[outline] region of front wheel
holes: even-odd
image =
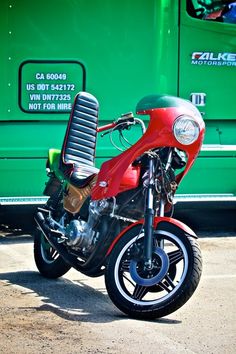
[[[185,304],[192,295],[197,287],[201,276],[202,264],[201,252],[196,239],[185,235],[182,232],[174,233],[164,230],[159,230],[155,237],[155,244],[152,259],[152,266],[147,270],[142,259],[144,236],[140,226],[128,230],[118,242],[115,246],[110,255],[106,269],[105,280],[108,293],[114,304],[122,311],[132,317],[144,319],[151,319],[163,317],[175,311]]]

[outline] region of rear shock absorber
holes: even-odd
[[[47,204],[46,204],[49,210],[53,211],[57,209],[60,202],[61,202],[63,195],[63,190],[61,182],[55,177],[51,177],[49,182],[50,186],[48,189],[49,189],[49,193],[48,194],[50,197],[47,202]]]

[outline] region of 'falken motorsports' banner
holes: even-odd
[[[212,52],[204,52],[200,51],[198,52],[193,52],[192,55],[191,60],[191,64],[196,65],[220,66],[236,66],[236,53]]]

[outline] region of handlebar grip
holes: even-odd
[[[109,130],[115,127],[116,126],[116,122],[115,122],[108,124],[97,128],[97,132],[101,132],[107,130]]]

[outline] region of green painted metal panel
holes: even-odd
[[[8,122],[0,122],[0,159],[9,158],[46,158],[49,147],[54,147],[61,148],[66,127],[66,123],[62,121],[57,121],[56,124],[51,121],[44,122],[36,121],[29,123],[27,121],[21,122]]]
[[[205,144],[225,144],[236,145],[234,95],[236,91],[235,80],[236,67],[212,67],[190,64],[192,51],[236,52],[236,26],[197,20],[189,16],[186,11],[186,1],[156,0],[122,0],[118,1],[78,0],[42,0],[36,4],[33,0],[1,0],[0,5],[0,38],[1,42],[0,89],[0,171],[1,175],[0,196],[21,196],[40,195],[44,187],[45,179],[45,165],[49,148],[61,148],[69,115],[69,111],[74,92],[82,89],[89,91],[97,97],[100,104],[100,113],[99,120],[101,125],[118,117],[128,111],[134,111],[138,101],[147,95],[158,94],[178,95],[189,99],[191,92],[203,92],[207,94],[206,106],[200,109],[205,115],[207,130],[205,138]],[[235,192],[235,148],[223,155],[215,151],[203,151],[192,172],[184,180],[180,191],[192,194],[195,190],[219,193],[223,191]],[[99,134],[97,148],[96,164],[98,168],[104,160],[120,153],[111,146],[108,134],[103,138]],[[131,133],[133,141],[138,139],[140,132],[138,128]],[[204,177],[206,182],[199,184],[199,175]],[[220,178],[226,181],[223,188]],[[212,177],[217,176],[212,185]]]
[[[1,180],[0,184],[1,192],[1,197],[9,197],[32,196],[41,196],[45,187],[45,183],[48,179],[46,175],[45,168],[47,159],[24,158],[12,158],[10,159],[0,159],[0,170]],[[96,163],[100,167],[104,159],[97,158]]]
[[[232,193],[236,195],[236,157],[226,157],[224,156],[220,157],[214,156],[212,157],[199,157],[196,161],[193,167],[183,180],[178,190],[178,193],[193,193],[200,194],[204,193],[208,194],[227,193]]]
[[[147,94],[159,92],[177,93],[177,76],[178,64],[177,60],[178,34],[178,4],[167,0],[158,1],[154,0],[119,1],[75,0],[42,0],[36,5],[34,1],[28,0],[2,0],[0,4],[0,21],[2,28],[2,45],[4,49],[1,71],[8,73],[2,80],[1,92],[6,93],[0,108],[0,119],[22,120],[56,120],[68,118],[62,114],[38,114],[36,119],[35,114],[22,112],[19,106],[19,69],[24,61],[47,60],[74,60],[80,62],[85,68],[85,79],[84,88],[96,96],[101,104],[100,112],[102,119],[110,119],[128,110],[134,109],[138,100]],[[33,76],[28,74],[29,80],[23,75],[23,87],[20,87],[23,97],[27,96],[26,84],[45,83],[49,82],[40,79],[36,80]],[[47,74],[56,73],[45,65],[40,64],[37,72]],[[66,66],[64,70],[56,71],[62,74],[67,72]],[[171,55],[165,55],[167,47]],[[77,82],[76,76],[72,84]],[[21,105],[25,108],[25,102]]]
[[[43,159],[27,158],[29,159],[16,159],[0,159],[1,189],[1,197],[20,196],[35,196],[42,195],[43,190],[45,186],[45,160]]]
[[[231,24],[194,18],[187,13],[186,6],[186,1],[181,1],[180,32],[180,51],[179,92],[180,96],[189,99],[192,93],[204,93],[206,96],[206,105],[198,108],[204,113],[204,119],[216,119],[222,120],[229,119],[236,120],[235,102],[236,82],[236,24]],[[233,127],[236,131],[236,126]]]
[[[204,143],[209,144],[222,144],[235,145],[236,143],[236,121],[234,120],[207,120],[205,121],[206,125],[206,132],[205,136]]]

